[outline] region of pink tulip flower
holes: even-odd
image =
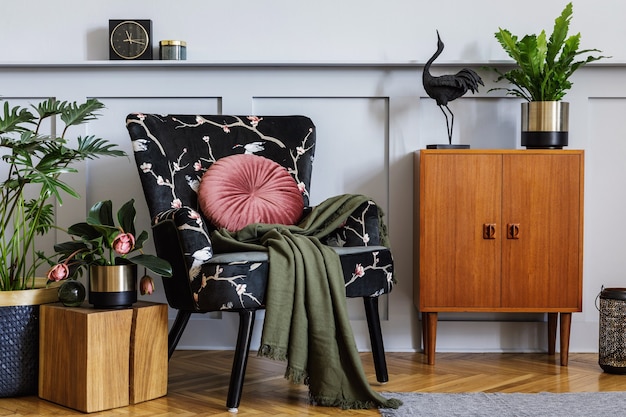
[[[143,295],[150,295],[154,292],[155,288],[154,282],[152,278],[148,275],[146,275],[141,278],[140,283],[140,294]]]
[[[47,274],[47,280],[57,282],[69,277],[69,267],[64,263],[60,263],[62,264],[57,264],[50,268]]]
[[[130,233],[121,233],[113,240],[112,245],[113,250],[120,255],[125,255],[132,251],[134,247],[135,241],[134,236]]]

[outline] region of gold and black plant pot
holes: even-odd
[[[126,265],[104,266],[91,266],[89,277],[89,303],[96,308],[110,309],[131,307],[137,300],[137,265],[133,264]]]
[[[561,101],[533,101],[522,103],[521,128],[521,145],[529,149],[560,149],[568,145],[568,137],[569,103]]]

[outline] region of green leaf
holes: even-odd
[[[171,266],[168,262],[153,255],[145,254],[141,254],[130,258],[125,258],[136,264],[143,266],[157,274],[166,277],[172,277],[172,270]]]
[[[11,109],[8,102],[5,102],[3,115],[0,119],[0,134],[14,132],[21,132],[28,131],[28,129],[20,125],[24,124],[36,124],[34,115],[26,109],[23,109],[17,106]]]
[[[135,243],[135,249],[139,250],[143,248],[143,244],[147,241],[149,237],[147,231],[142,231],[139,235],[134,238],[136,238]]]
[[[112,204],[111,200],[106,200],[98,202],[92,206],[88,213],[87,222],[92,225],[96,225],[115,226],[113,219],[113,213]]]
[[[81,160],[88,159],[96,159],[101,156],[127,156],[123,150],[117,149],[115,144],[112,144],[102,138],[98,138],[92,135],[84,138],[82,137],[78,137],[78,145],[75,150],[76,154],[75,158],[81,158]]]
[[[77,223],[73,225],[68,228],[67,233],[71,235],[76,236],[82,239],[89,240],[97,239],[100,235],[98,231],[94,226],[89,224],[85,222],[80,222],[82,223]]]
[[[532,52],[534,52],[534,56],[532,56],[532,65],[536,72],[533,73],[533,77],[541,77],[544,71],[544,68],[546,63],[548,47],[547,42],[545,30],[544,32],[543,29],[536,39],[536,49]]]
[[[517,46],[517,37],[511,34],[511,32],[505,29],[499,28],[499,30],[495,35],[496,38],[507,53],[515,62],[520,62],[520,52]]]
[[[120,232],[116,226],[100,225],[92,225],[97,231],[101,237],[103,245],[107,248],[111,248],[111,244]]]
[[[136,216],[136,211],[134,207],[134,199],[131,199],[122,206],[118,211],[117,215],[119,224],[123,231],[127,233],[131,233],[135,237],[135,229],[134,224]]]
[[[557,54],[561,51],[563,43],[567,37],[569,26],[573,12],[573,7],[570,1],[565,7],[560,16],[555,19],[555,22],[548,46],[548,53],[546,59],[547,62],[551,65],[556,59]]]
[[[68,255],[80,250],[88,250],[89,248],[84,242],[78,241],[67,241],[69,242],[60,243],[54,245],[54,250],[59,253],[63,253]]]
[[[30,222],[35,232],[39,235],[43,235],[48,232],[55,222],[55,213],[52,204],[41,204],[41,202],[34,199],[32,199],[25,203],[25,216],[28,222]]]
[[[104,105],[96,99],[88,99],[87,101],[81,104],[73,103],[65,105],[61,114],[61,119],[67,126],[71,126],[81,124],[87,121],[94,120],[98,117],[98,111],[104,108]]]
[[[41,196],[54,196],[58,200],[59,204],[62,204],[62,200],[60,191],[63,191],[73,197],[77,198],[80,196],[67,184],[59,180],[55,177],[51,177],[45,174],[39,175],[36,171],[35,175],[30,176],[30,183],[40,183],[42,186]],[[67,168],[67,169],[59,172],[75,172],[75,170]]]
[[[44,119],[56,115],[61,114],[67,105],[67,101],[60,102],[53,98],[49,98],[49,99],[40,103],[36,105],[31,105],[37,112],[40,119]]]

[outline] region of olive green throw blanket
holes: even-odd
[[[266,311],[259,355],[288,362],[285,377],[295,383],[306,383],[309,387],[311,399],[314,404],[347,408],[398,407],[402,403],[394,399],[386,399],[371,389],[364,372],[354,339],[347,312],[344,280],[339,257],[332,249],[322,244],[318,239],[338,228],[353,211],[369,198],[359,195],[342,195],[325,201],[317,207],[296,226],[253,224],[233,234],[223,229],[213,233],[211,240],[217,252],[226,252],[252,250],[267,250],[269,259],[269,279],[266,297]]]

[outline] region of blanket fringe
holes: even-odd
[[[381,406],[379,407],[384,408],[391,408],[396,409],[400,407],[404,403],[400,400],[395,398],[390,398]]]
[[[303,370],[296,369],[290,366],[287,366],[284,377],[288,380],[294,384],[300,384],[309,385],[309,380],[308,373]]]
[[[277,348],[267,344],[264,344],[259,348],[257,356],[280,361],[287,361],[287,353],[286,349]],[[291,382],[295,384],[302,384],[309,385],[308,373],[304,370],[294,368],[288,365],[286,369],[284,377]]]
[[[333,407],[340,407],[345,410],[350,409],[361,409],[384,408],[390,408],[397,409],[403,404],[401,400],[390,398],[392,399],[385,399],[385,402],[381,404],[375,401],[369,400],[364,401],[362,400],[351,400],[320,396],[314,396],[310,393],[310,402],[314,405]]]
[[[258,351],[257,356],[279,361],[287,361],[287,350],[285,349],[275,347],[267,344],[262,344]]]

